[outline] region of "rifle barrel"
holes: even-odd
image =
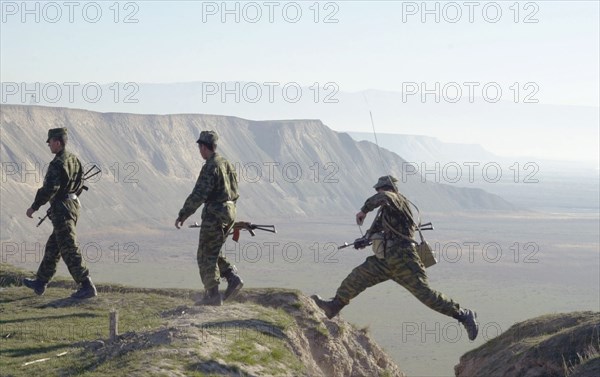
[[[272,228],[266,228],[256,225],[258,226],[253,226],[252,229],[258,229],[264,231],[265,231],[273,233],[278,233],[273,225]]]

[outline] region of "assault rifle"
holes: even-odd
[[[261,225],[253,224],[249,222],[239,221],[240,222],[235,222],[233,227],[231,231],[229,232],[227,236],[233,234],[232,240],[238,242],[241,230],[247,230],[252,236],[256,236],[254,230],[260,230],[269,232],[273,233],[277,233],[276,228],[275,230],[275,225]],[[190,228],[198,228],[202,226],[196,222],[188,227]]]
[[[95,176],[96,175],[101,173],[101,169],[98,166],[94,165],[83,174],[83,176],[82,180],[84,181],[89,179]],[[46,213],[46,214],[43,218],[41,217],[37,217],[39,218],[39,222],[37,223],[36,227],[38,227],[49,217],[50,213],[50,208],[49,207]],[[78,198],[84,190],[88,191],[89,188],[85,185],[82,185],[82,186],[75,194]]]
[[[358,238],[353,242],[352,243],[344,242],[344,244],[338,247],[338,251],[339,250],[352,246],[356,249],[362,249],[368,246],[372,245],[372,241],[365,236]]]
[[[352,246],[356,249],[362,249],[368,246],[372,245],[373,241],[368,238],[368,234],[364,236],[359,238],[358,238],[353,242],[352,243],[344,242],[344,244],[338,247],[338,251],[339,250]],[[434,228],[431,222],[426,223],[418,227],[418,230],[422,231],[429,230],[434,230]]]

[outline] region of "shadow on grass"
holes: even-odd
[[[241,371],[238,367],[234,366],[228,366],[217,362],[213,360],[209,360],[205,361],[192,364],[187,367],[187,370],[200,372],[208,374],[211,376],[220,376],[253,377],[257,377],[257,376]]]
[[[79,299],[75,299],[68,297],[65,298],[59,299],[35,306],[35,307],[40,309],[51,308],[61,308],[77,306],[81,304],[90,302],[96,298],[84,299],[86,300]]]
[[[0,298],[0,304],[9,303],[25,300],[32,298],[35,295],[32,295],[28,296],[18,297],[12,298],[6,297]]]
[[[30,355],[34,355],[54,351],[64,349],[72,346],[72,344],[66,343],[61,343],[63,344],[58,344],[50,346],[44,347],[31,347],[0,349],[0,355],[5,355],[9,357],[22,357]]]
[[[194,325],[204,330],[213,329],[224,331],[230,329],[238,330],[240,329],[253,330],[265,335],[282,339],[287,338],[286,334],[283,332],[283,328],[266,321],[255,319],[249,319],[245,320],[240,320],[218,321],[202,323],[201,325]]]
[[[20,318],[8,320],[4,320],[0,319],[0,324],[19,323],[28,321],[49,320],[55,319],[74,318],[89,318],[100,317],[101,315],[93,313],[71,313],[73,314],[68,314],[52,316],[32,317],[24,318]]]

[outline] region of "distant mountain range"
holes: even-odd
[[[16,238],[32,229],[33,222],[25,217],[24,212],[32,203],[36,189],[41,186],[46,164],[53,158],[45,143],[48,128],[68,127],[70,137],[69,146],[89,168],[95,162],[103,172],[89,183],[90,191],[81,195],[87,223],[90,228],[117,227],[134,223],[153,228],[171,226],[186,197],[191,191],[203,163],[195,142],[201,130],[215,129],[220,137],[218,150],[236,166],[239,173],[241,198],[238,204],[239,217],[251,219],[277,217],[353,215],[373,192],[372,186],[379,176],[389,173],[382,165],[376,145],[369,142],[356,142],[348,134],[335,132],[317,120],[252,121],[234,117],[198,114],[146,115],[118,113],[101,113],[84,110],[36,106],[2,105],[1,112],[2,210],[2,239]],[[426,211],[509,210],[515,207],[500,197],[475,188],[461,188],[430,182],[423,183],[416,175],[402,176],[405,159],[386,150],[381,151],[391,172],[401,179],[400,190]],[[189,220],[199,219],[199,212]]]
[[[479,144],[497,154],[511,156],[534,156],[538,158],[577,161],[597,161],[597,151],[600,147],[598,137],[599,107],[544,104],[544,86],[535,93],[522,90],[517,99],[515,89],[501,84],[502,95],[496,103],[482,98],[481,85],[471,94],[464,86],[462,95],[458,101],[442,92],[425,96],[420,92],[413,94],[396,91],[368,90],[350,92],[332,82],[316,82],[309,86],[292,83],[229,81],[225,82],[199,81],[178,83],[125,83],[119,82],[103,84],[91,83],[2,83],[2,104],[36,105],[79,108],[95,111],[147,114],[218,114],[256,120],[295,119],[319,119],[326,125],[336,131],[371,132],[370,112],[379,133],[409,134],[434,136],[448,142]]]
[[[357,141],[364,140],[379,144],[380,147],[385,148],[402,156],[406,161],[418,164],[425,163],[433,163],[438,162],[443,163],[454,162],[461,163],[467,161],[500,161],[500,157],[484,149],[481,145],[475,144],[451,143],[443,142],[436,138],[430,136],[382,133],[377,135],[377,140],[372,132],[348,132],[349,135]]]

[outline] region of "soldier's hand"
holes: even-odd
[[[185,219],[180,219],[182,218],[178,217],[175,222],[175,227],[178,229],[180,229],[182,225],[183,227],[183,221],[184,223]]]
[[[356,214],[356,222],[359,226],[362,225],[366,217],[366,213],[365,213],[361,211]]]
[[[36,211],[31,208],[28,208],[30,209],[27,209],[26,214],[29,218],[33,218],[32,214]]]
[[[362,237],[357,239],[356,239],[354,243],[354,248],[358,250],[359,249],[363,249],[368,246],[370,245],[370,241],[368,238]]]

